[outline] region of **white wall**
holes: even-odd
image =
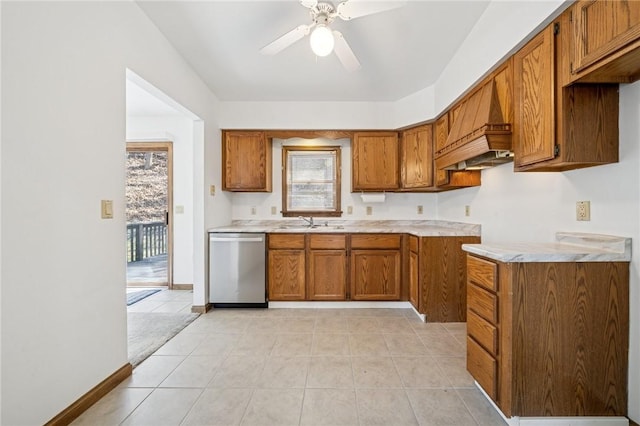
[[[194,292],[194,304],[204,304],[204,240],[206,227],[227,223],[230,217],[229,197],[223,194],[205,198],[205,184],[220,184],[220,139],[217,121],[218,100],[133,2],[2,2],[2,137],[1,141],[2,251],[2,316],[2,425],[43,424],[112,373],[127,363],[124,248],[125,106],[125,75],[128,67],[202,119],[198,130],[205,129],[194,147],[198,161],[194,162],[194,208],[201,209],[194,221],[194,255],[201,269],[196,271],[201,293]],[[100,199],[114,199],[114,220],[100,220]]]
[[[177,116],[158,116],[150,117],[128,116],[126,124],[127,141],[171,141],[173,148],[173,228],[173,284],[193,284],[194,272],[194,241],[193,175],[192,171],[194,159],[193,120],[189,118]],[[183,213],[178,213],[178,206],[183,207]]]
[[[237,193],[233,195],[232,218],[238,220],[251,220],[282,219],[282,175],[280,171],[282,166],[282,145],[302,145],[307,144],[341,146],[341,205],[344,212],[341,220],[359,220],[410,219],[419,220],[436,219],[436,194],[406,194],[387,193],[385,203],[364,204],[359,193],[351,193],[351,149],[349,139],[332,140],[319,138],[312,141],[296,138],[285,141],[274,139],[272,160],[273,180],[271,193]],[[424,212],[421,216],[417,214],[417,205],[422,205]],[[372,206],[372,215],[366,215],[366,206]],[[348,205],[353,207],[353,214],[347,214]],[[271,214],[271,206],[276,206],[276,215]],[[256,215],[251,215],[252,207],[256,207]]]
[[[385,102],[240,102],[223,102],[219,122],[221,128],[226,129],[382,129],[395,128],[394,109],[394,103]]]

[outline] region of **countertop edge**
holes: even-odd
[[[613,236],[597,234],[558,232],[556,236],[556,242],[550,243],[498,243],[462,244],[463,251],[505,263],[534,262],[631,262],[631,238]]]

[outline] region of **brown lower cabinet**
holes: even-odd
[[[351,239],[351,299],[356,300],[400,300],[401,292],[401,244],[402,234],[352,234]]]
[[[507,417],[570,416],[625,416],[627,412],[627,384],[629,313],[629,262],[546,262],[502,263],[472,255],[467,255],[467,369]]]
[[[308,277],[308,300],[346,300],[347,296],[346,292],[347,288],[347,234],[310,234],[308,244],[309,248],[308,255],[309,264]]]
[[[268,296],[270,300],[306,300],[305,277],[306,272],[305,251],[305,234],[269,234],[268,241],[268,268],[267,272],[268,278]]]
[[[480,237],[470,236],[453,236],[419,237],[409,236],[409,275],[416,280],[413,298],[411,294],[412,290],[410,277],[409,299],[418,312],[425,315],[428,322],[466,322],[467,307],[466,296],[467,298],[466,257],[461,247],[465,244],[475,244],[480,242]]]

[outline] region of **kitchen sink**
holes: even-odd
[[[278,229],[300,230],[302,231],[306,230],[321,229],[343,229],[343,225],[324,225],[316,224],[312,225],[304,224],[284,224],[278,226]]]

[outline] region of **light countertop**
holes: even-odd
[[[428,220],[362,220],[352,221],[315,218],[314,222],[318,227],[309,228],[301,219],[283,220],[241,221],[233,221],[230,225],[208,229],[208,232],[213,233],[229,232],[244,233],[254,232],[259,233],[382,233],[406,233],[420,237],[435,236],[481,236],[481,226],[477,224],[471,224],[459,222]]]
[[[499,243],[463,244],[462,249],[467,252],[505,263],[526,262],[629,262],[631,258],[631,238],[598,234],[559,232],[556,235],[556,241],[549,243]]]

